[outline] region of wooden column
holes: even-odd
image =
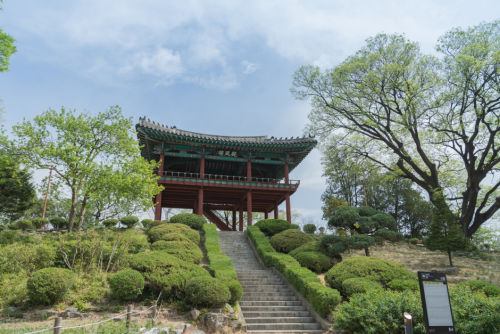
[[[290,193],[287,193],[286,196],[286,219],[290,224],[291,222],[291,214],[290,197]]]
[[[248,160],[247,163],[247,181],[251,181],[252,174],[251,169],[251,160]]]
[[[205,169],[205,157],[203,154],[200,161],[200,178],[204,179]]]
[[[198,197],[197,210],[197,214],[201,216],[203,216],[203,197],[204,193],[203,192],[203,188],[200,188],[198,192]]]
[[[162,206],[162,192],[164,191],[162,191],[156,195],[156,199],[155,216],[155,220],[161,220]]]
[[[163,148],[160,154],[160,164],[159,171],[158,175],[160,176],[164,176],[164,160],[165,160]]]
[[[247,199],[247,227],[250,226],[252,226],[252,193],[250,192],[248,192]]]
[[[266,210],[264,219],[268,219],[268,213]]]
[[[235,211],[233,207],[232,216],[232,227],[233,231],[236,231],[236,209]]]
[[[239,207],[239,231],[243,231],[243,218],[244,220],[243,211],[243,204],[240,204]]]
[[[288,162],[286,162],[284,168],[285,183],[288,184],[289,182],[289,167]]]
[[[279,219],[278,203],[276,202],[275,201],[274,208],[274,219]]]

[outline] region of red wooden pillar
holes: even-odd
[[[243,222],[244,218],[243,213],[243,207],[242,202],[239,206],[239,231],[243,231]]]
[[[268,213],[269,212],[265,211],[265,215],[264,219],[268,219]]]
[[[287,193],[286,196],[286,219],[290,224],[291,222],[291,214],[290,197],[290,193]]]
[[[250,192],[248,192],[247,199],[247,227],[250,226],[252,226],[252,193]]]
[[[205,170],[205,157],[203,154],[200,160],[200,178],[202,179],[204,178]]]
[[[197,214],[203,216],[203,188],[201,187],[198,192],[198,199],[197,210]]]
[[[232,227],[233,231],[236,231],[236,209],[235,211],[233,207],[232,216]]]
[[[250,158],[247,162],[247,181],[250,182],[251,182],[252,173],[251,170],[251,162]]]
[[[163,191],[160,192],[160,193],[156,195],[156,199],[155,216],[155,220],[161,220],[162,202],[162,193]]]
[[[279,219],[278,203],[276,201],[274,204],[274,219]]]
[[[288,184],[289,182],[289,167],[288,162],[286,162],[284,168],[285,184]]]

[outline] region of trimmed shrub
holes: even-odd
[[[68,221],[65,219],[58,217],[54,217],[49,220],[49,221],[51,225],[55,228],[61,229],[67,227],[68,225]]]
[[[390,281],[387,285],[387,287],[393,290],[398,291],[418,291],[419,289],[419,285],[418,281],[412,280],[397,279]]]
[[[195,305],[201,305],[210,307],[224,304],[230,301],[231,295],[229,288],[221,281],[215,278],[209,277],[196,277],[187,281],[185,288],[185,292],[189,300]]]
[[[314,241],[312,237],[298,230],[293,229],[289,229],[279,233],[270,238],[270,243],[274,249],[279,252],[288,253],[293,250],[309,242]]]
[[[295,229],[300,230],[300,226],[297,224],[292,224],[290,225],[292,229]]]
[[[153,221],[154,220],[148,219],[143,219],[141,222],[141,223],[144,228],[148,228]]]
[[[167,221],[156,220],[152,221],[149,225],[149,229],[151,229],[157,226],[166,224],[168,223]]]
[[[352,278],[345,280],[342,284],[342,288],[344,292],[347,297],[351,297],[352,295],[361,293],[365,293],[370,290],[378,289],[382,289],[382,286],[378,283],[369,280],[364,278]]]
[[[32,221],[33,226],[37,229],[40,229],[49,223],[49,220],[44,218],[34,218]]]
[[[1,225],[0,223],[0,232],[5,230],[8,228],[4,225]]]
[[[231,297],[229,302],[233,304],[240,300],[241,300],[243,293],[243,289],[241,284],[236,280],[232,280],[228,281],[224,281],[230,292]]]
[[[110,228],[108,227],[113,227],[120,221],[117,219],[107,219],[103,221],[102,222],[102,223],[104,226]]]
[[[276,251],[271,245],[269,241],[256,225],[247,227],[247,232],[250,239],[253,242],[260,257],[264,262],[266,266],[270,266],[266,263],[265,256],[266,253],[276,253]]]
[[[165,252],[174,256],[184,261],[199,264],[203,256],[202,252],[197,245],[181,235],[177,235],[185,240],[177,241],[167,241],[161,240],[154,242],[151,246],[152,251],[160,251]]]
[[[129,267],[142,273],[149,284],[155,290],[161,290],[165,292],[177,293],[184,291],[185,282],[191,278],[201,276],[210,276],[207,271],[198,265],[189,262],[183,261],[174,256],[161,251],[151,251],[132,255],[129,259]]]
[[[118,299],[127,301],[136,299],[140,295],[141,295],[144,288],[145,281],[143,276],[139,272],[135,270],[123,270],[119,271],[110,278],[109,282],[111,291]]]
[[[265,265],[268,267],[274,267],[279,271],[283,273],[289,268],[294,267],[300,267],[300,265],[298,261],[289,255],[280,253],[269,253],[265,254]]]
[[[203,226],[203,225],[207,223],[206,219],[202,216],[197,214],[187,213],[182,213],[174,216],[170,219],[169,223],[174,224],[182,224],[186,225],[195,230],[201,230]]]
[[[254,225],[254,226],[258,227],[262,233],[266,236],[272,237],[273,236],[281,232],[292,228],[290,223],[288,221],[280,219],[265,219],[258,222]]]
[[[329,270],[325,276],[325,281],[332,287],[339,290],[342,290],[342,284],[346,279],[359,277],[368,279],[372,281],[377,282],[385,286],[391,281],[395,279],[417,280],[416,275],[406,269],[404,265],[387,260],[377,258],[356,256],[344,260]]]
[[[297,248],[290,252],[289,253],[290,256],[294,257],[298,254],[304,252],[319,252],[325,255],[329,256],[329,253],[327,249],[327,246],[320,241],[314,241],[307,243]]]
[[[135,216],[125,216],[120,219],[120,223],[124,225],[128,228],[132,228],[133,227],[139,222],[139,218]]]
[[[338,290],[332,289],[324,286],[323,284],[315,282],[307,283],[308,287],[309,294],[308,298],[314,308],[321,316],[326,318],[335,308],[340,302],[342,298]]]
[[[27,281],[28,295],[31,301],[35,304],[51,305],[57,301],[63,300],[69,290],[69,289],[74,277],[74,273],[68,269],[58,268],[47,268],[36,271]]]
[[[495,297],[500,296],[500,287],[493,284],[481,281],[475,280],[464,281],[458,284],[463,285],[468,287],[473,291],[482,291],[486,296],[491,297]]]
[[[320,280],[315,273],[306,268],[300,267],[290,267],[284,274],[287,279],[304,297],[309,299],[308,297],[310,292],[308,288],[310,283],[314,282],[322,284]]]
[[[8,225],[8,229],[11,230],[18,230],[19,228],[17,223],[11,223]]]
[[[414,245],[416,245],[418,243],[418,239],[416,238],[412,238],[411,240],[410,238],[410,243]]]
[[[316,272],[317,274],[329,270],[333,266],[329,257],[319,252],[302,252],[293,257],[300,263],[301,267],[306,267],[311,270]]]
[[[25,230],[32,228],[33,225],[31,221],[26,219],[24,220],[19,220],[17,223],[18,229]]]
[[[168,235],[174,234],[178,234],[182,235],[190,240],[196,244],[200,243],[200,236],[198,232],[194,230],[183,224],[168,224],[164,223],[160,225],[152,228],[148,231],[148,239],[150,243],[153,243],[160,240],[168,240],[171,236]]]
[[[304,224],[303,230],[305,233],[310,234],[314,234],[317,229],[317,227],[313,224],[306,224],[305,226]]]

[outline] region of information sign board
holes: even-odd
[[[455,333],[455,329],[449,296],[446,275],[442,273],[426,272],[418,272],[418,276],[425,323],[427,334]]]

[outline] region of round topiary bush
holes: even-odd
[[[231,297],[229,302],[232,304],[242,299],[243,291],[242,285],[236,280],[232,280],[230,281],[224,282],[229,289],[230,291]]]
[[[195,305],[201,305],[210,307],[224,304],[229,302],[231,298],[231,294],[229,288],[220,280],[210,277],[196,277],[187,281],[185,288],[186,297]]]
[[[207,223],[206,219],[203,216],[195,214],[189,213],[182,213],[174,216],[170,219],[169,223],[172,224],[182,224],[186,225],[195,230],[201,230],[203,225]]]
[[[289,229],[284,231],[277,234],[270,238],[270,242],[272,246],[275,250],[279,252],[288,253],[293,250],[305,244],[315,240],[311,236],[298,230],[293,229]]]
[[[11,223],[8,225],[8,229],[11,230],[18,230],[19,228],[17,224],[18,223]]]
[[[68,225],[68,221],[65,219],[58,217],[54,217],[49,220],[49,221],[51,225],[55,228],[59,228],[60,229],[64,228]]]
[[[288,221],[280,219],[265,219],[258,222],[254,225],[254,226],[258,227],[266,236],[271,237],[281,232],[292,228],[291,224]]]
[[[120,223],[124,225],[128,228],[132,228],[133,227],[139,222],[139,218],[135,216],[125,216],[120,219]]]
[[[320,241],[313,241],[305,244],[297,248],[290,252],[289,253],[290,256],[295,257],[298,253],[307,252],[319,252],[323,254],[328,256],[329,254],[326,245],[324,244]]]
[[[382,286],[378,283],[369,280],[364,278],[352,278],[345,280],[342,284],[342,289],[344,293],[348,298],[355,294],[360,293],[365,293],[370,290],[382,289]]]
[[[418,281],[412,280],[397,279],[390,281],[387,285],[387,287],[393,290],[398,291],[417,291],[419,290],[419,286]]]
[[[133,255],[129,258],[129,266],[133,269],[138,271],[144,275],[144,277],[152,289],[170,293],[180,292],[184,291],[185,282],[193,277],[206,276],[210,276],[209,272],[198,265],[189,262],[183,261],[174,256],[162,251],[151,251],[149,252],[144,252]]]
[[[305,233],[310,234],[314,234],[317,229],[317,227],[313,224],[306,224],[305,226],[304,224],[303,230]]]
[[[418,244],[418,239],[416,238],[412,238],[411,240],[410,238],[410,243],[414,245]]]
[[[35,304],[51,305],[57,301],[63,300],[69,289],[75,274],[68,269],[58,268],[46,268],[36,271],[27,281],[27,285],[28,295],[31,301]]]
[[[17,223],[18,229],[25,230],[32,228],[33,225],[31,221],[26,219],[24,220],[19,220]]]
[[[332,267],[331,260],[329,257],[319,252],[302,252],[295,255],[294,258],[299,262],[302,267],[305,267],[319,274],[330,269]]]
[[[117,219],[109,218],[111,219],[107,219],[103,221],[102,222],[102,223],[104,226],[110,228],[108,227],[113,227],[120,221]]]
[[[148,228],[153,221],[154,220],[148,219],[143,219],[141,222],[141,223],[144,228]]]
[[[33,226],[37,229],[40,229],[49,223],[48,219],[42,218],[34,218],[32,221]]]
[[[152,221],[149,225],[149,229],[151,229],[157,226],[167,224],[167,223],[168,222],[159,220],[156,220]]]
[[[109,282],[111,290],[114,296],[121,300],[132,300],[136,299],[140,295],[141,295],[144,288],[145,281],[143,276],[139,272],[135,270],[123,270],[119,271],[110,278]]]
[[[184,261],[199,264],[204,255],[198,246],[184,236],[175,234],[169,236],[170,241],[164,240],[160,240],[155,242],[151,245],[151,249],[155,251],[162,251],[172,255]]]
[[[292,224],[290,225],[292,229],[295,229],[300,230],[300,226],[297,224]]]
[[[353,278],[365,278],[381,284],[385,287],[389,282],[395,279],[411,280],[416,281],[417,277],[402,264],[399,264],[392,261],[377,258],[361,256],[355,256],[344,260],[329,270],[325,276],[325,281],[333,288],[340,290],[342,290],[342,284],[346,279]]]
[[[155,241],[164,240],[171,234],[180,234],[184,236],[196,244],[200,243],[200,236],[198,232],[194,230],[183,224],[165,224],[164,224],[151,228],[148,233],[148,239],[150,243],[154,243]]]

